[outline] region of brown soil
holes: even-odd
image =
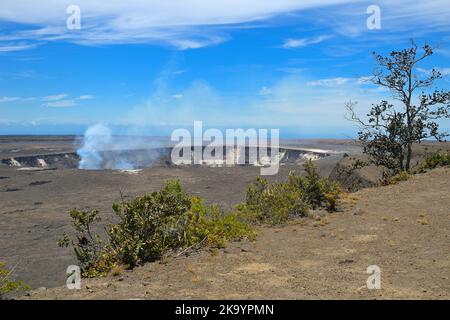
[[[125,172],[109,170],[92,171],[75,169],[39,170],[29,170],[0,164],[0,260],[15,269],[11,277],[22,279],[33,288],[59,286],[65,283],[66,266],[77,263],[73,250],[58,247],[57,242],[63,233],[72,231],[71,222],[68,213],[71,208],[86,209],[100,209],[104,225],[112,221],[113,216],[111,205],[120,201],[122,196],[126,199],[158,190],[164,185],[167,179],[180,179],[184,187],[192,194],[204,197],[208,203],[217,203],[225,207],[230,207],[242,201],[248,184],[260,173],[260,168],[251,166],[242,166],[217,168],[195,167],[154,167],[145,169],[139,172]],[[73,137],[0,137],[0,159],[22,156],[29,156],[55,153],[74,152],[75,141]],[[340,156],[331,156],[317,162],[323,175],[328,176]],[[302,170],[300,165],[291,164],[281,167],[278,175],[270,176],[270,180],[285,179],[290,170]],[[348,148],[339,141],[335,141],[333,145],[324,146],[340,150]],[[314,148],[324,148],[321,143],[308,142],[307,147]]]
[[[150,263],[133,271],[123,271],[119,275],[93,279],[83,279],[82,289],[71,291],[64,287],[36,290],[24,298],[29,299],[244,299],[308,299],[312,298],[349,299],[400,299],[450,299],[450,168],[440,168],[430,172],[414,176],[409,180],[395,185],[361,190],[345,197],[342,212],[331,214],[314,211],[309,218],[295,220],[285,226],[275,228],[259,227],[257,241],[232,243],[226,249],[212,252],[205,250],[187,257],[169,258],[163,263]],[[368,290],[366,286],[367,277],[366,270],[369,265],[378,265],[381,269],[381,290]]]

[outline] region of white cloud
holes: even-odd
[[[435,67],[434,69],[439,71],[443,77],[450,75],[450,68],[448,67]],[[427,69],[418,67],[416,70],[421,73],[426,75],[430,75],[432,71],[432,69]]]
[[[177,95],[182,95],[183,99],[174,99],[169,82],[164,90],[155,92],[144,104],[137,106],[128,114],[121,117],[116,124],[127,125],[146,126],[150,127],[163,124],[171,126],[189,127],[196,120],[202,120],[205,126],[233,127],[237,125],[254,127],[269,126],[309,128],[313,127],[322,128],[337,126],[352,128],[344,117],[345,109],[345,103],[350,100],[358,101],[362,110],[387,97],[388,93],[379,90],[374,86],[359,82],[357,78],[339,78],[313,80],[297,75],[290,75],[284,77],[268,86],[262,86],[257,94],[250,92],[242,92],[236,95],[219,93],[215,88],[204,82],[194,82],[183,90],[178,91]],[[315,82],[325,85],[307,85]]]
[[[1,45],[0,43],[0,52],[10,52],[27,50],[36,47],[36,45],[32,44],[17,44]]]
[[[176,75],[180,75],[185,73],[188,71],[184,69],[180,69],[182,70],[177,70],[172,72],[172,74]]]
[[[362,76],[357,79],[357,82],[360,84],[365,84],[372,83],[371,81],[373,77],[374,76]]]
[[[73,4],[73,0],[48,0],[44,1],[26,0],[2,0],[0,11],[0,21],[5,21],[19,23],[30,26],[19,31],[4,33],[0,37],[0,41],[38,40],[43,41],[68,41],[85,45],[102,44],[131,43],[166,43],[181,49],[191,49],[220,43],[229,39],[226,27],[232,27],[241,24],[264,20],[274,16],[300,10],[325,6],[334,4],[351,2],[353,0],[307,0],[303,1],[295,0],[222,0],[212,1],[206,0],[160,1],[130,0],[125,2],[121,0],[79,0],[75,3],[81,8],[81,30],[67,30],[66,25],[67,18],[66,9],[69,5]]]
[[[91,95],[82,95],[77,98],[79,100],[90,100],[95,98],[95,96]]]
[[[47,101],[56,101],[61,100],[67,97],[68,95],[64,93],[63,94],[53,95],[43,97],[42,100]]]
[[[68,107],[77,105],[76,100],[80,101],[93,99],[96,97],[92,95],[82,95],[72,99],[65,99],[69,97],[69,95],[65,93],[61,93],[63,94],[52,95],[41,97],[7,97],[9,96],[0,97],[0,103],[19,101],[27,102],[34,101],[41,101],[46,102],[42,105],[50,107]]]
[[[271,94],[272,91],[270,90],[271,89],[265,86],[264,86],[262,87],[261,88],[258,93],[260,94],[258,95],[266,95]]]
[[[44,106],[58,108],[70,107],[75,106],[77,105],[75,101],[73,100],[58,100],[60,101],[49,102],[45,104],[44,105]]]
[[[336,78],[329,81],[313,80],[306,79],[299,76],[287,76],[271,86],[272,94],[269,96],[262,96],[257,100],[252,103],[255,116],[254,121],[264,123],[264,120],[273,124],[283,126],[313,127],[320,128],[337,126],[348,127],[352,126],[344,119],[345,109],[345,103],[350,100],[354,101],[358,101],[361,108],[368,108],[372,104],[386,97],[386,93],[373,90],[365,85],[358,83],[357,79],[347,78]],[[311,86],[310,83],[325,84]]]
[[[320,86],[333,87],[340,86],[344,85],[348,83],[352,80],[351,78],[337,77],[335,78],[322,79],[318,80],[312,81],[307,82],[307,85],[310,86]]]
[[[168,44],[182,50],[193,49],[221,43],[230,39],[228,32],[235,28],[246,28],[267,27],[265,20],[284,14],[305,14],[300,17],[313,26],[320,22],[321,29],[332,27],[332,32],[347,37],[361,37],[368,32],[365,22],[367,17],[366,8],[373,2],[366,0],[361,1],[351,0],[205,0],[163,1],[130,0],[125,2],[121,0],[77,0],[75,4],[81,7],[81,30],[67,30],[66,25],[66,9],[69,5],[74,4],[72,0],[48,0],[44,1],[26,0],[2,0],[0,11],[0,22],[12,22],[24,25],[20,29],[12,30],[3,29],[0,38],[0,52],[23,50],[31,48],[40,42],[59,41],[67,41],[84,45],[135,43],[161,43]],[[426,1],[406,0],[402,1],[380,0],[376,3],[381,7],[382,27],[383,33],[379,33],[379,37],[383,39],[391,37],[394,32],[404,37],[406,31],[419,33],[450,30],[450,7],[447,0],[434,0]],[[287,48],[298,48],[324,41],[324,36],[316,38],[287,39],[283,46]]]
[[[21,99],[18,97],[11,97],[3,96],[5,97],[0,97],[0,103],[3,103],[17,101]]]
[[[286,39],[282,46],[284,48],[297,48],[304,47],[322,42],[331,37],[329,36],[317,36],[319,37],[311,38],[291,39]]]

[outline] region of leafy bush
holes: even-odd
[[[111,248],[118,260],[127,266],[132,267],[143,262],[152,261],[160,258],[167,249],[177,247],[182,245],[182,227],[183,215],[191,209],[192,203],[191,197],[182,188],[178,181],[168,181],[167,185],[161,190],[148,195],[137,197],[131,201],[113,205],[113,209],[119,221],[109,229],[108,234],[110,238],[110,244]]]
[[[98,210],[86,211],[80,211],[73,209],[70,214],[75,231],[75,235],[76,241],[72,240],[65,232],[58,243],[60,247],[65,247],[72,246],[76,255],[81,270],[84,275],[89,277],[99,275],[107,272],[109,268],[109,264],[104,261],[108,257],[107,250],[103,242],[98,235],[93,235],[91,230],[94,223],[101,221]]]
[[[262,223],[279,224],[287,221],[290,217],[297,216],[305,216],[308,208],[305,198],[304,190],[297,188],[293,188],[289,183],[279,183],[269,184],[266,179],[258,177],[256,181],[250,185],[247,191],[246,200],[245,204],[242,204],[237,207],[237,211],[247,218],[248,221],[255,223]]]
[[[439,152],[434,154],[433,154],[424,159],[419,165],[415,171],[415,172],[420,173],[422,173],[426,171],[426,170],[433,169],[440,166],[446,166],[450,165],[450,152]]]
[[[336,182],[331,182],[325,178],[321,178],[317,171],[316,167],[310,159],[303,165],[307,175],[304,178],[293,173],[289,175],[288,183],[295,189],[300,189],[305,192],[306,202],[314,209],[321,207],[323,207],[330,211],[335,211],[339,197],[341,193],[341,190],[339,186]]]
[[[204,205],[203,199],[197,198],[193,198],[191,209],[184,215],[183,242],[183,247],[195,245],[204,241],[209,246],[219,248],[224,247],[227,241],[234,240],[239,240],[245,238],[253,240],[256,234],[252,227],[244,217],[235,211],[224,213],[219,206],[214,205],[209,208]]]
[[[22,291],[27,290],[30,288],[28,286],[23,283],[23,281],[19,280],[13,281],[9,279],[10,273],[11,275],[11,270],[9,270],[5,268],[6,264],[2,262],[0,262],[0,300],[2,300],[6,294],[16,291]]]
[[[402,171],[400,172],[389,179],[389,184],[396,184],[399,182],[408,180],[411,176],[412,175],[408,172],[406,171]]]
[[[284,183],[279,183],[269,184],[267,180],[260,177],[247,189],[246,202],[238,206],[237,210],[251,222],[278,224],[286,222],[290,217],[306,215],[308,208],[314,208],[323,207],[330,211],[335,211],[341,191],[336,183],[320,177],[312,161],[308,161],[303,165],[306,172],[306,177],[299,176],[292,172],[289,174],[288,181]]]
[[[119,218],[119,222],[111,227],[109,232],[111,248],[121,262],[131,267],[141,263],[158,259],[168,250],[205,244],[214,247],[223,247],[228,240],[235,240],[247,237],[252,238],[254,235],[251,227],[234,213],[224,213],[219,206],[215,205],[208,207],[204,205],[204,199],[188,195],[182,188],[179,181],[169,181],[161,191],[137,198],[130,202],[114,206],[114,210]]]
[[[224,213],[217,204],[210,207],[205,206],[201,198],[191,196],[184,191],[179,182],[169,180],[163,189],[141,197],[137,197],[130,201],[112,205],[118,219],[117,223],[110,226],[107,230],[108,242],[102,242],[99,236],[92,236],[90,225],[94,222],[99,222],[98,211],[84,212],[73,210],[71,214],[77,235],[77,242],[72,241],[66,234],[60,241],[60,245],[65,246],[72,245],[83,270],[83,276],[94,276],[103,275],[113,268],[119,265],[130,268],[143,263],[159,259],[170,250],[199,246],[224,247],[227,241],[245,238],[253,239],[255,234],[251,226],[236,212]]]
[[[163,189],[113,206],[113,210],[117,218],[117,223],[110,225],[106,230],[107,241],[102,241],[100,237],[92,233],[92,225],[100,221],[98,210],[86,211],[72,210],[70,213],[75,230],[75,241],[65,233],[58,244],[63,247],[72,246],[79,262],[84,276],[91,277],[102,275],[120,267],[132,268],[143,263],[159,259],[170,251],[205,246],[216,248],[224,247],[228,241],[239,240],[245,238],[254,239],[255,235],[252,223],[263,223],[280,224],[295,216],[305,216],[309,208],[325,207],[329,210],[335,210],[340,193],[339,186],[320,177],[311,160],[303,165],[307,173],[304,178],[291,173],[287,182],[270,184],[267,180],[259,177],[248,189],[245,203],[239,205],[232,212],[224,212],[218,205],[206,206],[203,199],[189,195],[183,189],[179,181],[169,180]]]

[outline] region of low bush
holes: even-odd
[[[58,243],[63,247],[72,246],[78,260],[84,277],[93,277],[106,274],[112,270],[123,268],[132,268],[143,263],[159,259],[171,251],[192,249],[207,246],[214,248],[224,247],[228,241],[239,240],[245,238],[254,239],[255,233],[252,224],[264,223],[279,224],[286,222],[290,217],[305,216],[309,208],[323,207],[329,210],[335,210],[340,194],[340,189],[336,184],[320,177],[311,161],[304,163],[306,176],[302,177],[291,172],[287,182],[270,184],[267,180],[259,177],[247,190],[246,201],[229,212],[224,212],[218,205],[206,206],[203,199],[190,195],[184,191],[179,181],[169,180],[164,188],[159,191],[113,205],[113,210],[118,221],[106,228],[105,232],[107,240],[103,241],[100,236],[92,233],[93,225],[100,221],[98,210],[86,211],[71,210],[70,214],[75,231],[74,240],[65,233]]]
[[[336,211],[339,198],[342,192],[340,186],[335,182],[331,182],[325,178],[321,178],[317,171],[316,167],[311,160],[304,163],[304,168],[306,172],[306,176],[304,178],[293,173],[289,174],[288,184],[295,189],[303,190],[305,193],[307,203],[314,209],[321,207],[325,208],[329,211]]]
[[[120,204],[114,204],[113,209],[118,219],[117,223],[111,226],[108,232],[110,239],[110,246],[114,256],[125,265],[129,267],[133,267],[138,264],[160,258],[167,249],[176,247],[182,245],[182,224],[184,214],[191,209],[192,203],[191,197],[182,188],[178,181],[168,181],[167,185],[161,190],[141,197],[137,197],[129,202],[124,202]]]
[[[390,172],[386,171],[383,174],[382,185],[388,185],[396,184],[399,182],[408,180],[413,174],[423,173],[434,168],[442,166],[450,166],[450,152],[438,152],[428,156],[419,163],[413,170],[407,171],[401,171],[394,175]]]
[[[248,188],[245,202],[237,207],[237,210],[251,222],[278,224],[286,222],[291,217],[305,216],[309,208],[315,209],[321,207],[325,208],[330,211],[335,211],[341,191],[339,187],[335,182],[331,182],[325,178],[321,178],[316,169],[312,161],[308,161],[303,165],[307,175],[303,177],[292,172],[289,174],[288,181],[283,183],[275,183],[271,184],[265,179],[258,177],[256,181]]]
[[[253,238],[252,228],[234,213],[225,213],[217,204],[210,207],[205,206],[203,199],[189,195],[182,188],[179,181],[169,181],[163,190],[142,197],[138,197],[130,202],[114,206],[114,210],[120,221],[109,230],[111,248],[118,260],[128,266],[133,267],[137,264],[155,260],[161,258],[163,254],[172,249],[183,248],[204,244],[214,247],[223,247],[228,240],[237,240],[245,237]]]
[[[103,242],[98,235],[93,236],[91,232],[91,225],[99,220],[97,211],[88,212],[72,210],[71,214],[76,233],[76,241],[72,240],[65,234],[59,244],[63,246],[72,246],[75,252],[84,276],[91,277],[105,274],[118,265],[128,268],[132,268],[140,264],[158,259],[171,250],[182,249],[199,246],[224,247],[227,241],[245,238],[253,239],[255,234],[249,223],[235,212],[226,213],[219,207],[215,205],[207,207],[201,198],[191,196],[185,192],[178,181],[168,181],[165,187],[161,190],[141,197],[137,197],[130,201],[112,205],[118,219],[117,223],[110,225],[106,232],[109,241]]]
[[[83,211],[79,211],[74,209],[70,211],[70,215],[75,231],[75,240],[71,239],[65,232],[58,243],[60,247],[65,247],[72,246],[78,261],[81,270],[85,276],[93,277],[107,272],[110,264],[103,261],[108,257],[107,250],[99,235],[93,235],[92,230],[92,226],[101,220],[99,216],[99,210]]]
[[[6,269],[6,264],[2,262],[0,262],[0,300],[4,299],[5,295],[11,293],[11,292],[28,290],[29,288],[24,282],[20,280],[16,280],[14,281],[9,279],[12,270]]]
[[[389,178],[388,183],[389,184],[396,184],[399,182],[408,180],[411,176],[412,175],[408,172],[406,171],[402,171],[397,174]]]
[[[294,188],[288,183],[279,183],[269,184],[266,179],[258,177],[256,181],[250,185],[247,191],[246,199],[245,203],[237,206],[237,211],[249,221],[253,223],[259,223],[280,224],[286,222],[290,217],[299,216],[303,216],[307,214],[308,205],[305,201],[305,195],[303,189]]]
[[[450,164],[450,152],[438,152],[427,157],[422,161],[414,171],[416,172],[414,173],[422,173],[426,171],[427,170],[433,169],[440,166],[449,166]]]
[[[209,208],[204,205],[204,200],[199,198],[194,198],[191,209],[184,215],[183,240],[183,247],[191,246],[205,241],[208,246],[216,248],[225,247],[227,241],[238,240],[245,238],[252,240],[255,238],[256,234],[246,217],[242,215],[237,211],[233,211],[226,213],[217,205],[213,205]]]

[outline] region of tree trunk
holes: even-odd
[[[407,155],[406,159],[405,170],[408,171],[410,170],[410,165],[412,153],[412,144],[413,143],[409,142],[407,148]]]

